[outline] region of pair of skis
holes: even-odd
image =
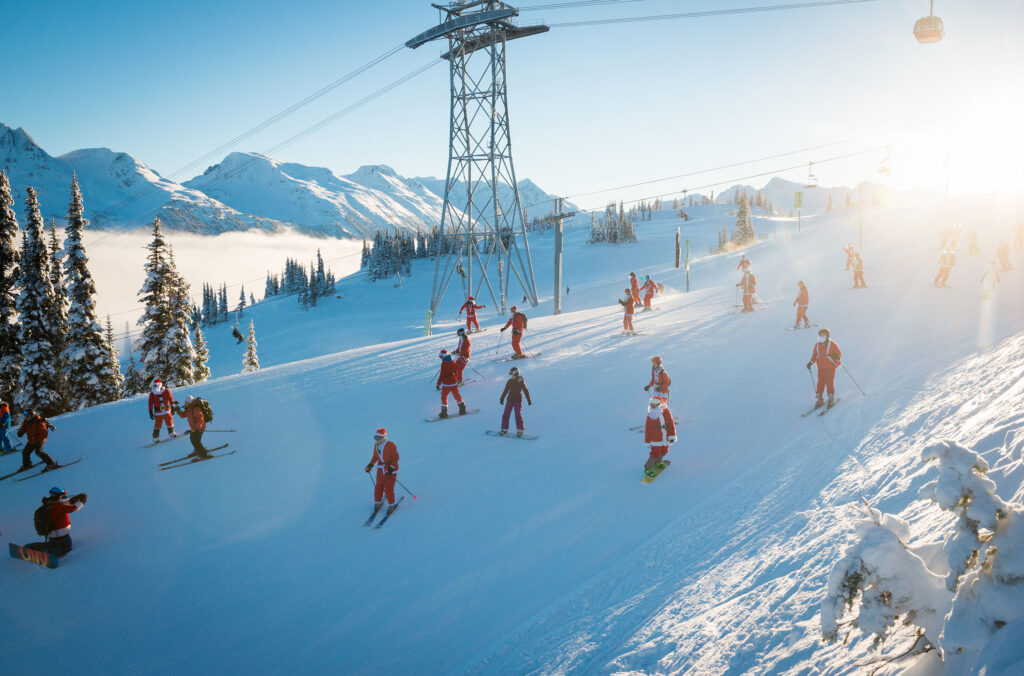
[[[513,361],[518,361],[522,359],[532,358],[540,356],[540,351],[535,353],[527,353],[522,356],[514,356],[495,360],[495,363],[499,363]]]
[[[213,452],[226,448],[229,444],[225,444],[207,450],[209,454],[207,457],[198,456],[194,453],[169,461],[160,464],[159,469],[164,470],[185,466],[230,455],[236,453],[236,449],[225,453],[213,454]]]
[[[158,439],[149,444],[144,445],[140,448],[147,449],[152,448],[160,444],[182,437],[187,436],[189,432],[183,432],[170,435],[164,439]],[[207,429],[203,432],[216,433],[233,433],[237,430],[231,429]]]
[[[59,464],[55,467],[51,468],[47,467],[36,473],[14,479],[16,481],[24,481],[61,468],[76,464],[82,460],[81,457],[68,463]],[[0,476],[0,481],[14,476],[24,471],[28,471],[37,467],[44,463],[40,462],[34,464],[29,468],[23,470],[21,469],[6,475]]]
[[[374,529],[380,529],[397,510],[399,506],[406,496],[402,495],[395,504],[395,509],[388,514],[386,510],[384,516],[374,527]],[[368,527],[372,525],[375,519],[381,510],[377,508],[371,515],[364,524],[364,526]]]
[[[836,398],[831,406],[819,407],[813,408],[801,414],[801,417],[805,417],[809,416],[813,413],[818,412],[817,414],[819,417],[823,416],[837,406],[842,399]]]

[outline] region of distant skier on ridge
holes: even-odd
[[[837,368],[841,365],[842,353],[838,345],[831,340],[828,328],[821,328],[818,333],[818,340],[813,349],[810,361],[805,365],[809,371],[813,365],[817,365],[818,375],[816,386],[816,398],[814,410],[824,405],[823,394],[827,388],[828,396],[828,408],[832,408],[835,404],[835,398],[834,379]]]
[[[521,341],[522,335],[527,328],[527,318],[525,314],[518,311],[517,306],[513,305],[510,309],[512,315],[501,329],[502,333],[511,326],[512,328],[512,346],[514,353],[512,356],[513,359],[526,357],[521,348]]]
[[[441,410],[438,417],[443,418],[448,418],[448,409],[447,405],[449,394],[453,395],[458,405],[460,415],[466,415],[466,405],[458,390],[458,369],[454,362],[450,353],[446,350],[442,349],[439,354],[441,361],[440,371],[436,385],[436,389],[441,391]]]

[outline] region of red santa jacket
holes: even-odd
[[[807,289],[804,286],[799,292],[795,302],[798,306],[804,307],[808,306],[809,302],[809,294]]]
[[[524,329],[524,322],[523,318],[526,316],[520,312],[516,312],[507,322],[503,328],[504,329],[508,328],[511,324],[514,333],[522,333]]]
[[[44,417],[36,415],[23,421],[17,433],[18,438],[27,434],[27,443],[35,445],[44,443],[48,436],[48,431],[49,425]]]
[[[454,361],[449,358],[441,361],[440,373],[437,382],[437,386],[456,386],[458,383],[458,370]]]
[[[631,288],[634,295],[639,295],[639,290],[640,288],[638,278],[633,275],[630,279]]]
[[[51,538],[61,537],[70,533],[70,520],[68,515],[82,508],[84,503],[74,503],[58,500],[51,503],[50,508],[50,513],[51,523],[55,528],[46,535]]]
[[[664,368],[660,367],[652,367],[652,376],[648,387],[654,387],[656,391],[663,394],[668,397],[671,380]]]
[[[376,466],[379,472],[383,473],[388,466],[392,467],[392,472],[397,473],[399,466],[399,456],[396,445],[391,441],[387,440],[383,440],[383,447],[379,442],[374,444],[373,452],[370,463],[368,463],[371,467]]]
[[[632,296],[628,296],[624,299],[618,300],[618,303],[623,306],[625,315],[630,315],[634,314],[634,305]]]
[[[168,388],[163,387],[158,395],[151,390],[148,400],[148,408],[149,412],[155,415],[164,415],[170,413],[174,401],[173,396]]]
[[[751,264],[749,260],[742,256],[741,259],[737,266],[737,270],[743,269],[745,272],[749,268]]]
[[[460,316],[464,310],[468,317],[474,317],[477,309],[481,309],[487,307],[484,305],[477,305],[475,300],[469,301],[468,299],[461,307],[459,312]]]
[[[655,411],[649,410],[645,420],[645,443],[652,447],[659,446],[667,446],[676,441],[676,432],[674,420],[670,411],[666,406],[661,406]]]
[[[824,343],[816,342],[812,354],[811,361],[816,364],[819,370],[834,370],[841,365],[842,354],[840,349],[834,341],[828,340]]]
[[[652,280],[647,279],[641,288],[645,291],[645,295],[653,295],[657,289],[657,285]]]
[[[745,295],[751,295],[755,293],[756,289],[756,277],[751,273],[744,276],[744,278],[735,286],[741,286]]]
[[[468,335],[463,334],[455,351],[455,354],[459,355],[463,360],[468,362],[470,359],[471,343]]]

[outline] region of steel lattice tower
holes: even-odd
[[[536,306],[538,299],[523,212],[512,158],[506,80],[506,42],[549,30],[545,25],[518,27],[509,21],[519,10],[499,0],[466,1],[436,6],[441,15],[441,24],[407,41],[406,46],[414,49],[440,37],[448,39],[448,50],[440,57],[449,61],[451,100],[449,158],[440,231],[442,251],[437,254],[430,310],[435,314],[455,273],[459,273],[465,294],[477,295],[484,284],[501,313],[506,311],[510,281],[514,276],[531,305]],[[488,270],[497,269],[496,289]],[[501,183],[509,187],[503,199],[499,194]],[[465,198],[465,207],[457,206]]]

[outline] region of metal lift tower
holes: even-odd
[[[431,4],[439,10],[441,23],[406,42],[406,46],[413,49],[434,40],[447,38],[448,50],[440,57],[449,61],[451,102],[449,158],[440,231],[443,248],[436,260],[430,311],[436,313],[453,276],[458,272],[466,295],[478,295],[482,285],[486,285],[495,306],[505,313],[511,277],[515,277],[531,305],[536,306],[538,298],[523,214],[512,159],[506,81],[506,43],[510,40],[549,31],[546,25],[516,26],[509,21],[518,14],[518,9],[497,0],[464,0],[445,5]],[[499,183],[506,183],[512,195],[499,200]],[[496,266],[496,289],[487,272]]]

